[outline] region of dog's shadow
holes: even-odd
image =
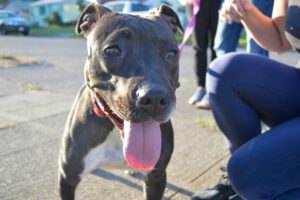
[[[142,192],[143,191],[143,187],[140,185],[131,181],[130,180],[114,174],[105,170],[101,169],[96,169],[92,174],[97,176],[108,180],[112,180],[117,181],[130,187],[140,191]],[[176,194],[179,193],[188,197],[191,197],[193,193],[192,192],[182,188],[168,182],[166,187],[167,189],[175,191]],[[138,172],[129,172],[130,176],[142,181],[144,180],[144,176],[142,173]],[[170,198],[164,197],[163,200],[166,200]]]

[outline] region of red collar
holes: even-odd
[[[99,106],[97,102],[97,101],[93,95],[91,95],[91,100],[93,105],[93,109],[96,115],[101,118],[105,117],[105,114],[104,113]]]

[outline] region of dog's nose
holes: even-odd
[[[156,115],[160,113],[165,111],[165,110],[168,106],[170,104],[170,100],[168,96],[163,91],[155,90],[150,90],[144,95],[139,98],[139,103],[142,108],[149,114],[152,115]]]

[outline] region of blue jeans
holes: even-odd
[[[219,20],[215,40],[214,48],[218,57],[227,53],[231,52],[235,52],[237,47],[240,36],[241,33],[243,29],[243,25],[240,23],[234,23],[230,24],[223,21],[224,20]],[[249,35],[246,31],[247,39],[247,52],[250,53],[254,53],[265,56],[269,56],[268,51],[259,46],[252,38],[251,40],[250,33]],[[273,2],[273,0],[252,0],[253,4],[263,13],[268,16],[271,16],[272,12]]]
[[[210,105],[214,116],[219,127],[230,143],[230,148],[232,155],[228,164],[228,172],[231,183],[236,192],[247,200],[300,200],[300,152],[299,148],[300,134],[300,70],[294,67],[288,66],[259,55],[249,54],[230,53],[214,60],[209,67],[207,77],[207,89],[209,96]],[[271,128],[261,135],[261,120]]]

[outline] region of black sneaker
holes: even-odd
[[[206,190],[195,193],[192,197],[192,200],[242,200],[242,198],[236,194],[232,187],[231,187],[229,179],[227,175],[223,175],[221,179],[219,184],[218,184],[212,188],[206,189]],[[222,171],[226,171],[226,169],[225,168],[221,168]]]

